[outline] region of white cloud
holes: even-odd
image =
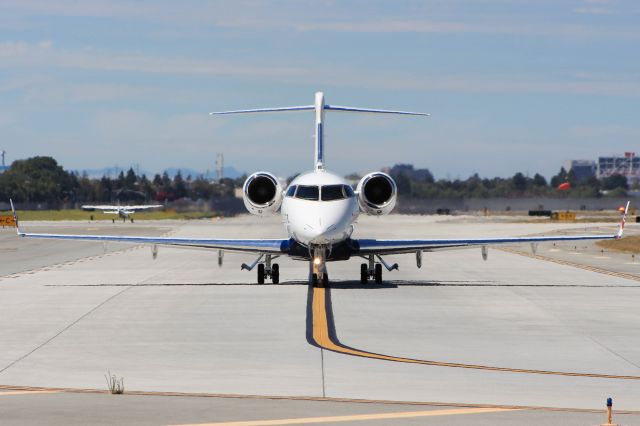
[[[582,124],[584,125],[575,126],[569,129],[569,134],[581,138],[593,139],[611,142],[624,140],[635,144],[635,141],[640,140],[640,127],[635,127],[616,124]]]
[[[602,15],[611,14],[612,12],[613,11],[607,8],[597,7],[580,7],[574,9],[574,12],[581,14],[585,14]]]
[[[220,75],[237,76],[270,77],[283,77],[301,75],[307,72],[302,68],[263,65],[259,63],[214,61],[205,59],[200,60],[184,57],[163,57],[143,55],[122,54],[107,52],[98,52],[90,49],[80,50],[65,50],[53,48],[53,42],[47,41],[36,43],[30,43],[22,41],[6,41],[0,43],[0,58],[4,59],[0,64],[0,68],[25,67],[50,67],[91,70],[136,72],[166,74]]]

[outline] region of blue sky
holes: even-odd
[[[216,153],[223,152],[227,163],[243,171],[268,170],[283,176],[312,167],[313,114],[302,113],[210,118],[207,113],[214,110],[311,104],[315,90],[324,90],[328,103],[377,108],[406,109],[433,113],[429,119],[364,115],[334,114],[327,117],[327,167],[341,173],[370,171],[402,161],[431,169],[436,177],[507,176],[519,171],[553,175],[565,161],[640,150],[640,3],[631,0],[289,1],[56,1],[4,0],[0,2],[0,148],[6,148],[9,159],[51,154],[68,169],[134,165],[153,172],[169,167],[213,169]]]

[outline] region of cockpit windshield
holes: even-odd
[[[322,186],[321,197],[322,201],[331,201],[343,199],[352,197],[354,194],[352,188],[348,185],[326,185]]]
[[[331,201],[344,199],[354,197],[354,192],[350,185],[339,185],[325,185],[321,187],[309,185],[293,185],[288,188],[286,196],[311,201],[317,201],[320,199],[323,201]]]
[[[318,201],[319,197],[319,186],[311,186],[299,185],[295,194],[295,198],[314,201]]]

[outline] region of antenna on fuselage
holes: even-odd
[[[209,115],[222,115],[248,113],[275,112],[285,112],[315,110],[315,147],[314,156],[315,170],[324,170],[324,133],[323,124],[325,111],[350,112],[368,113],[389,114],[427,116],[431,114],[425,113],[390,110],[385,110],[332,105],[324,104],[324,92],[315,92],[315,105],[310,105],[287,107],[265,108],[214,112],[210,112]]]

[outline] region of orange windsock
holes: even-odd
[[[567,190],[571,189],[571,184],[568,182],[563,182],[565,183],[561,183],[558,187],[559,190]]]

